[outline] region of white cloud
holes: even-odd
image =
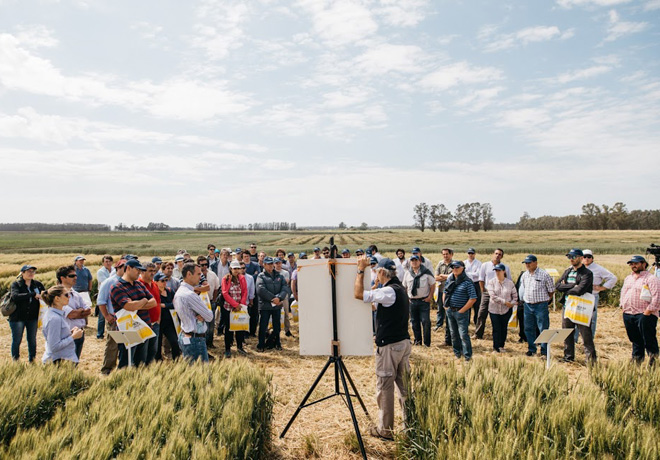
[[[524,46],[533,43],[548,41],[555,39],[566,39],[571,38],[574,34],[574,29],[569,29],[563,32],[556,26],[535,26],[524,28],[516,32],[508,34],[499,34],[495,35],[497,28],[493,27],[482,28],[477,36],[486,43],[483,51],[492,52],[512,48],[518,46]]]
[[[150,40],[156,39],[163,30],[163,27],[146,21],[141,21],[132,25],[131,28],[139,33],[142,38]]]
[[[48,48],[56,47],[60,42],[55,37],[52,30],[43,25],[37,24],[39,25],[21,25],[17,26],[17,33],[15,36],[16,40],[24,47],[31,49],[35,49],[43,47]]]
[[[460,107],[463,107],[470,112],[478,112],[491,105],[495,102],[499,94],[505,90],[505,88],[501,86],[471,91],[468,95],[458,100],[456,104]]]
[[[328,46],[343,46],[353,44],[372,35],[378,30],[378,26],[372,15],[371,11],[359,1],[347,0],[338,0],[333,2],[312,0],[301,0],[300,5],[312,15],[313,30]]]
[[[428,0],[380,0],[380,5],[375,8],[377,15],[381,16],[386,24],[394,26],[410,27],[416,25],[425,19],[429,5]]]
[[[251,12],[247,2],[230,2],[219,0],[203,0],[197,10],[197,16],[200,22],[194,25],[194,34],[191,38],[192,45],[205,51],[208,58],[215,60],[224,59],[231,51],[241,47],[245,38],[243,27],[249,18]]]
[[[368,100],[371,93],[372,92],[364,88],[347,88],[340,91],[335,91],[323,94],[323,98],[325,101],[322,105],[325,107],[332,109],[339,109],[364,103]]]
[[[244,112],[252,105],[247,97],[229,90],[225,81],[215,81],[205,82],[188,79],[175,78],[159,83],[155,83],[147,81],[119,83],[112,76],[106,75],[87,74],[76,76],[66,76],[48,60],[37,56],[21,46],[17,38],[9,34],[0,34],[0,84],[8,89],[23,91],[97,105],[117,105],[136,111],[145,110],[155,116],[178,119],[202,120]]]
[[[614,10],[609,10],[609,24],[607,30],[608,34],[604,41],[613,41],[624,36],[644,31],[649,25],[647,22],[633,22],[621,21],[619,14]]]
[[[446,90],[455,86],[465,84],[465,85],[495,81],[503,79],[503,74],[501,70],[493,67],[483,67],[473,66],[464,61],[440,67],[440,68],[421,79],[420,84],[423,88],[431,90],[442,91]]]
[[[598,65],[596,66],[592,66],[587,68],[561,74],[552,80],[556,81],[558,83],[563,84],[573,82],[573,81],[591,78],[610,72],[613,68],[611,66],[603,65]]]
[[[645,11],[653,11],[659,9],[660,9],[660,0],[650,0],[645,3],[644,8]]]
[[[355,66],[361,74],[363,72],[369,75],[380,76],[391,72],[408,73],[417,73],[423,69],[421,63],[426,59],[425,52],[417,46],[409,45],[395,45],[383,43],[371,47],[362,54],[356,57],[354,61]]]
[[[632,0],[557,0],[557,3],[561,6],[565,8],[570,8],[576,6],[586,6],[607,7],[622,4],[628,3]]]

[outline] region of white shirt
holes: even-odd
[[[483,263],[480,270],[479,275],[479,280],[477,281],[484,282],[486,286],[490,280],[496,277],[496,275],[493,269],[494,265],[491,260],[490,262]],[[510,268],[505,264],[505,270],[507,278],[511,279]]]
[[[97,283],[99,287],[103,284],[102,283],[115,273],[115,268],[111,268],[111,271],[107,271],[109,270],[104,266],[102,266],[97,272]]]
[[[366,303],[371,303],[380,304],[384,307],[389,307],[393,305],[396,299],[396,294],[393,288],[389,286],[385,286],[374,290],[367,290],[363,291],[363,301]]]
[[[423,259],[422,264],[423,265],[433,273],[434,272],[434,268],[433,264],[429,258],[428,257],[424,257],[424,261]],[[410,263],[410,258],[408,258],[402,263],[404,270],[408,270],[411,268]]]
[[[397,276],[402,282],[405,275],[405,269],[402,264],[401,260],[397,257],[395,257],[393,261],[394,261],[396,268],[397,274]],[[404,261],[405,263],[405,258]]]
[[[468,277],[474,282],[479,282],[479,277],[481,266],[483,265],[482,262],[475,258],[472,262],[469,258],[464,261],[465,267],[465,272]]]
[[[209,296],[210,300],[215,300],[213,297],[216,292],[220,290],[220,280],[216,274],[211,270],[207,270],[206,279],[210,287]]]
[[[593,274],[593,286],[602,286],[610,290],[616,283],[618,278],[612,273],[603,267],[593,261],[590,265],[586,266]],[[597,295],[600,293],[594,290],[592,295]]]

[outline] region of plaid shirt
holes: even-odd
[[[654,276],[647,271],[642,271],[641,273],[628,275],[625,279],[621,292],[620,304],[624,313],[634,315],[641,314],[647,309],[651,311],[655,316],[659,316],[660,302],[660,279]],[[650,289],[652,299],[650,303],[640,299],[642,287],[646,285]]]
[[[143,283],[136,281],[132,284],[122,278],[119,278],[118,283],[111,288],[111,300],[115,313],[124,308],[127,302],[139,300],[145,298],[150,299],[154,297],[152,295],[147,289]],[[138,316],[149,325],[151,325],[149,310],[137,310]]]
[[[534,304],[542,302],[548,302],[550,297],[555,289],[554,283],[551,276],[546,272],[538,267],[533,274],[526,270],[522,275],[520,285],[520,297],[526,304]]]

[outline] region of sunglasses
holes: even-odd
[[[75,278],[78,276],[75,274],[70,274],[65,276],[68,278]]]
[[[200,265],[200,267],[207,267],[210,265],[207,263],[202,263],[198,265]]]
[[[254,246],[250,246],[251,249],[255,249],[258,247]]]
[[[573,260],[577,258],[577,256],[572,256],[570,255],[566,257],[570,260]]]
[[[585,258],[589,258],[590,259],[594,257],[591,255],[587,255],[583,256]]]
[[[70,294],[68,293],[63,293],[62,295],[66,297],[66,298],[70,298]]]

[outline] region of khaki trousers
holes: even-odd
[[[287,298],[282,302],[283,304],[283,310],[282,314],[284,315],[284,326],[285,332],[290,332],[290,315],[291,311],[288,298]]]
[[[104,374],[108,374],[115,368],[117,364],[118,354],[118,345],[108,333],[104,354],[104,359],[101,371]],[[118,331],[116,323],[110,324],[106,322],[106,329],[109,331]]]
[[[378,425],[378,431],[382,436],[391,437],[394,423],[394,384],[398,387],[399,399],[405,423],[405,414],[403,410],[407,395],[407,391],[404,380],[410,372],[409,358],[412,347],[409,338],[408,339],[376,348],[377,402],[379,410]]]

